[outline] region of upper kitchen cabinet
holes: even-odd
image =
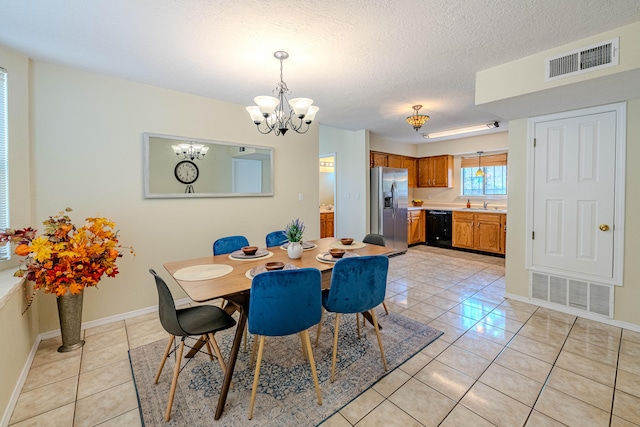
[[[402,168],[403,166],[403,156],[400,155],[388,154],[387,159],[387,165],[388,167],[397,168]]]
[[[400,155],[374,151],[370,151],[370,167],[375,167],[379,166],[397,168],[406,168],[408,171],[408,188],[417,188],[417,159],[411,157]]]
[[[402,168],[406,168],[408,171],[408,188],[417,188],[417,159],[409,157],[404,157],[402,163]]]
[[[437,156],[422,158],[418,159],[418,187],[436,187],[453,188],[453,155],[443,155],[441,156]]]
[[[380,166],[382,167],[386,167],[389,165],[387,164],[388,158],[388,154],[386,153],[371,151],[370,154],[370,167],[376,167]]]

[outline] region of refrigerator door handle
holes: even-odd
[[[397,215],[398,204],[397,191],[397,186],[395,181],[393,181],[391,186],[392,200],[392,215],[394,219]]]

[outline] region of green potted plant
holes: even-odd
[[[287,251],[288,255],[291,259],[297,259],[301,258],[302,252],[302,247],[303,235],[305,228],[304,223],[297,218],[285,226],[284,233],[289,243],[287,247]]]

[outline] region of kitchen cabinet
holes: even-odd
[[[405,157],[404,156],[401,168],[402,167],[408,169],[408,188],[417,188],[417,161],[415,158]]]
[[[505,254],[505,248],[506,214],[469,212],[453,211],[453,221],[452,246],[462,248],[494,253]]]
[[[320,213],[320,238],[329,237],[334,237],[334,212],[327,212],[325,213]]]
[[[402,168],[403,166],[403,158],[404,156],[392,154],[388,154],[387,157],[387,165],[388,167],[397,168]]]
[[[453,188],[453,155],[442,155],[422,158],[418,159],[418,187],[436,187]]]
[[[386,153],[377,152],[371,151],[370,154],[370,164],[371,168],[380,166],[385,167],[387,166],[387,162],[388,154]]]
[[[407,233],[409,245],[419,243],[425,243],[426,239],[425,226],[425,210],[413,210],[411,211],[407,211],[408,227]]]

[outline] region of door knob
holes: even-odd
[[[609,226],[607,224],[603,224],[599,226],[599,229],[602,231],[607,231],[609,230]]]

